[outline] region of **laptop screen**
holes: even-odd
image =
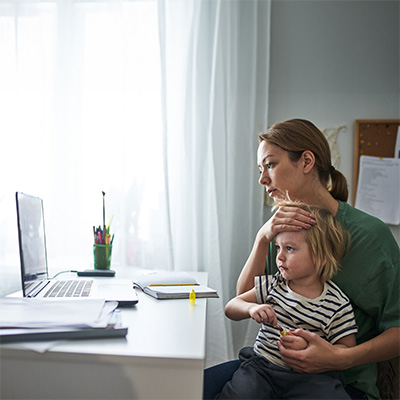
[[[20,255],[22,284],[24,297],[34,287],[44,279],[48,278],[44,222],[43,203],[42,199],[17,192],[16,197],[18,228]]]

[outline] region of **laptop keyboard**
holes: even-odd
[[[59,280],[54,283],[43,297],[88,297],[90,293],[91,287],[93,283],[93,280]]]

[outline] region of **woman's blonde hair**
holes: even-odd
[[[347,181],[343,174],[334,168],[331,163],[331,154],[328,141],[319,129],[309,121],[301,119],[293,119],[287,121],[274,124],[265,132],[258,135],[259,142],[266,141],[278,146],[289,153],[289,159],[294,162],[299,160],[304,151],[311,151],[315,157],[315,165],[318,172],[318,177],[322,184],[326,185],[330,193],[336,200],[347,201],[348,197],[348,192]]]
[[[312,258],[314,262],[322,282],[330,280],[340,269],[340,262],[348,248],[350,240],[349,234],[342,227],[330,211],[320,207],[307,205],[296,201],[288,200],[279,200],[274,204],[274,209],[281,206],[298,207],[311,213],[315,216],[316,224],[306,230],[306,238]]]

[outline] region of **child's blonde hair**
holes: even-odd
[[[322,282],[330,280],[340,269],[340,262],[342,258],[347,250],[349,243],[349,236],[336,219],[328,210],[320,207],[307,205],[300,202],[289,200],[279,200],[274,204],[274,209],[282,206],[297,207],[312,213],[315,217],[317,223],[310,228],[306,230],[306,239],[309,246],[310,252]]]

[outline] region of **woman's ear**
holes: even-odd
[[[315,156],[313,152],[308,150],[307,150],[302,153],[302,155],[303,169],[304,173],[309,173],[312,171],[315,164]]]

